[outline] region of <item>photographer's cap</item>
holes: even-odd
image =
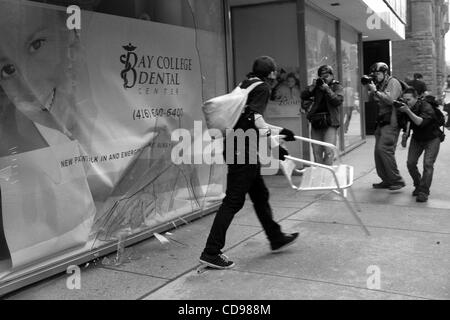
[[[370,67],[370,71],[371,73],[378,72],[390,72],[390,68],[389,67],[386,63],[382,62],[378,62],[374,64]]]

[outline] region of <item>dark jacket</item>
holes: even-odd
[[[342,105],[344,99],[343,88],[341,84],[337,81],[333,80],[333,82],[329,86],[331,90],[324,91],[318,88],[314,88],[313,85],[309,86],[303,91],[302,90],[301,99],[305,101],[308,100],[313,100],[314,102],[311,109],[308,114],[313,114],[317,112],[320,107],[322,103],[324,103],[330,115],[331,123],[332,126],[339,127],[340,125],[339,109]]]
[[[418,102],[411,109],[412,112],[423,119],[423,120],[420,126],[415,125],[411,120],[411,128],[413,132],[412,138],[418,141],[428,141],[440,136],[440,132],[437,123],[437,119],[435,111],[433,107],[427,102],[422,100],[418,100]]]
[[[265,81],[263,83],[257,86],[249,93],[246,104],[249,109],[262,115],[264,115],[271,93],[271,87]],[[258,81],[263,81],[257,78],[253,78],[250,80],[246,79],[241,83],[240,87],[244,89],[249,87],[252,84]]]

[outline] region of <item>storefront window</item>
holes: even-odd
[[[207,99],[225,92],[227,88],[226,81],[226,57],[223,1],[217,0],[145,0],[34,0],[34,2],[63,6],[77,5],[83,10],[91,11],[114,15],[191,28],[196,30],[196,45],[201,63],[203,98]]]
[[[236,85],[244,79],[251,69],[254,59],[261,55],[269,55],[275,59],[279,71],[277,79],[273,84],[272,94],[264,115],[265,119],[271,124],[291,129],[296,135],[301,135],[300,104],[300,88],[306,85],[300,83],[297,27],[296,2],[289,2],[260,4],[252,6],[242,6],[232,7],[231,15],[232,20],[235,78]],[[287,147],[291,155],[295,157],[301,157],[300,143],[288,142]],[[276,173],[277,170],[267,170],[263,169],[262,173],[270,175]]]
[[[306,37],[307,59],[308,81],[309,85],[313,79],[317,78],[317,70],[322,65],[331,65],[335,71],[335,77],[337,80],[338,76],[336,50],[336,25],[334,20],[323,15],[311,8],[307,7],[305,16],[306,18]]]
[[[105,250],[114,240],[123,246],[123,239],[142,232],[151,235],[151,229],[178,220],[184,221],[217,207],[223,197],[224,165],[203,157],[211,149],[212,139],[208,139],[201,105],[206,99],[225,93],[227,88],[224,4],[222,0],[132,0],[58,0],[20,1],[0,0],[0,31],[3,40],[0,44],[0,136],[0,259],[0,293],[6,276],[16,279],[42,268],[51,268],[55,260],[70,254],[73,261],[94,249]],[[70,5],[78,5],[81,9],[78,27],[69,28],[66,7]],[[178,142],[173,136],[174,131],[180,135]],[[121,263],[118,255],[115,261],[106,263]],[[182,145],[179,140],[193,142]]]
[[[357,32],[351,28],[343,24],[342,23],[341,32],[341,45],[342,67],[342,79],[344,90],[343,115],[344,146],[348,147],[356,143],[362,139],[361,123],[360,102],[359,94],[360,86],[359,75],[358,36]]]
[[[225,36],[223,18],[224,14],[223,1],[219,0],[206,1],[202,0],[134,0],[135,14],[136,18],[146,19],[157,22],[176,25],[196,29],[196,47],[199,53],[201,63],[203,84],[202,84],[204,101],[225,92],[227,87],[226,84],[226,59]]]
[[[305,19],[306,23],[306,30],[307,66],[307,80],[309,86],[314,79],[318,78],[317,72],[319,67],[323,65],[330,65],[334,71],[334,76],[337,81],[339,77],[337,65],[336,26],[336,21],[322,14],[310,7],[306,7]],[[338,149],[341,149],[340,144],[340,140],[338,137],[337,142]],[[340,136],[339,130],[337,135]]]

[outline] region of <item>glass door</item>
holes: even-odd
[[[342,84],[344,88],[344,99],[342,111],[342,125],[341,132],[343,132],[344,140],[344,149],[348,149],[350,147],[362,141],[362,115],[360,107],[360,91],[361,87],[360,80],[360,65],[358,48],[359,40],[359,34],[353,29],[341,22],[341,48],[342,70]]]

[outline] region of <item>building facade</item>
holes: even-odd
[[[406,1],[352,0],[335,1],[331,0],[317,1],[300,0],[291,1],[230,0],[231,12],[231,28],[234,84],[238,83],[248,70],[254,57],[263,54],[271,55],[277,60],[281,71],[297,74],[301,89],[305,89],[317,75],[319,65],[328,64],[334,68],[336,78],[346,87],[344,104],[341,114],[341,125],[338,135],[338,147],[341,152],[348,152],[365,140],[366,131],[365,122],[366,113],[363,92],[360,83],[360,77],[364,73],[366,60],[363,43],[385,40],[403,40],[405,35],[406,13]],[[271,122],[281,126],[290,128],[296,133],[303,136],[309,136],[309,127],[305,115],[298,112],[300,106],[294,97],[285,101],[272,101],[269,105],[267,117]],[[294,155],[309,156],[309,146],[305,145],[298,151],[294,145],[287,145]]]
[[[406,0],[320,0],[44,0],[28,1],[0,0],[0,28],[9,38],[0,45],[0,60],[3,64],[0,80],[0,115],[9,115],[0,117],[0,137],[14,136],[7,148],[0,149],[0,161],[8,165],[11,157],[23,159],[24,175],[36,185],[31,194],[29,184],[17,184],[7,176],[9,171],[0,172],[1,199],[5,249],[0,245],[0,294],[64,270],[68,262],[80,264],[115,250],[120,239],[127,236],[127,245],[150,237],[154,232],[203,215],[216,209],[223,194],[224,166],[195,162],[208,148],[194,150],[194,162],[186,166],[175,164],[171,155],[171,133],[180,128],[187,129],[203,147],[202,133],[196,138],[196,123],[203,121],[200,104],[210,98],[226,93],[239,83],[251,69],[254,58],[263,55],[273,56],[281,69],[279,82],[291,96],[273,95],[266,116],[270,122],[290,129],[301,136],[309,136],[309,125],[305,114],[299,113],[301,103],[298,94],[317,78],[317,69],[324,64],[333,66],[335,78],[346,87],[339,131],[338,147],[341,152],[348,152],[365,141],[365,121],[367,114],[360,78],[364,73],[366,64],[381,58],[375,55],[366,60],[365,42],[378,43],[384,48],[405,38]],[[82,9],[80,30],[75,32],[66,25],[66,6],[77,4]],[[311,158],[310,145],[288,144],[291,155]],[[65,184],[69,191],[56,184],[61,168],[78,176]],[[84,199],[90,215],[85,218],[83,208],[59,208],[66,203],[81,203]],[[45,154],[49,160],[59,145],[66,147],[55,161],[37,161]],[[35,221],[28,223],[38,210],[41,227],[56,233],[37,232]],[[48,119],[48,113],[29,113],[28,105],[55,113],[55,118]],[[17,87],[11,79],[22,80],[17,69],[27,75],[29,81]],[[290,73],[297,79],[297,91],[287,86]],[[75,183],[82,184],[84,194],[73,192]],[[17,224],[30,227],[28,232],[17,230]],[[79,195],[78,202],[64,200],[73,195]],[[21,205],[21,198],[31,199],[26,207]],[[40,251],[34,250],[36,242],[43,245]],[[71,210],[78,210],[79,217],[70,214]],[[65,220],[76,222],[66,228]],[[20,216],[16,212],[19,207],[25,211]],[[434,78],[437,74],[431,70],[428,76]],[[52,167],[39,168],[42,162]]]
[[[407,2],[407,17],[406,37],[405,41],[392,41],[392,50],[393,72],[399,77],[403,79],[412,77],[414,73],[420,73],[422,74],[430,92],[438,97],[442,96],[443,91],[445,87],[446,67],[445,56],[445,35],[449,29],[448,1],[444,0],[411,0]]]

